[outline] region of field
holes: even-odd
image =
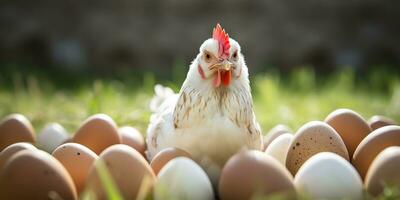
[[[36,69],[35,70],[8,65],[1,70],[0,77],[0,118],[12,113],[21,113],[27,116],[32,122],[38,133],[47,122],[59,122],[72,134],[87,117],[96,113],[105,113],[111,116],[118,125],[131,125],[137,127],[144,135],[150,115],[148,104],[153,94],[153,88],[156,83],[167,85],[178,91],[185,74],[172,74],[173,80],[159,80],[151,73],[143,73],[143,76],[138,76],[136,72],[118,74],[113,77],[87,74],[69,73],[61,75],[56,71],[47,72]],[[387,116],[399,122],[400,118],[400,75],[382,70],[377,70],[367,73],[357,73],[353,70],[341,70],[328,75],[315,72],[309,68],[301,68],[289,73],[276,72],[272,71],[251,76],[255,112],[265,135],[274,125],[281,123],[286,124],[295,131],[303,124],[311,120],[323,120],[332,111],[338,108],[349,108],[359,113],[366,119],[376,114]],[[386,199],[394,198],[399,195],[398,190],[387,190]]]
[[[39,70],[16,69],[12,66],[7,66],[0,74],[0,117],[15,112],[25,114],[32,122],[38,132],[46,122],[59,122],[72,133],[76,130],[80,123],[91,114],[100,113],[105,113],[109,115],[120,125],[132,125],[145,132],[150,114],[148,104],[153,94],[154,84],[159,83],[170,86],[177,92],[184,78],[184,74],[173,76],[175,81],[163,80],[159,81],[149,72],[140,77],[133,72],[111,77],[104,77],[87,74],[68,74],[62,76],[56,72],[43,72]],[[265,133],[272,127],[279,123],[286,124],[295,131],[304,123],[311,120],[322,120],[332,111],[338,108],[350,108],[360,113],[366,120],[375,114],[384,115],[400,121],[400,77],[395,73],[390,73],[383,71],[378,71],[360,75],[350,70],[344,70],[328,75],[321,75],[307,68],[301,68],[295,71],[287,74],[275,72],[268,72],[251,76],[252,90],[256,115]]]

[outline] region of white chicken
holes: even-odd
[[[186,79],[177,95],[171,89],[160,85],[155,86],[156,94],[150,103],[150,107],[153,113],[151,117],[147,132],[147,154],[149,161],[160,151],[167,147],[177,147],[183,149],[192,154],[193,158],[204,168],[214,183],[218,177],[219,171],[229,157],[242,148],[262,150],[262,140],[261,131],[254,114],[252,98],[248,75],[248,71],[239,43],[230,38],[218,23],[213,32],[212,38],[206,40],[199,49],[199,53],[191,64]]]

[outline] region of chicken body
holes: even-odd
[[[248,76],[248,69],[246,65],[238,43],[229,37],[230,47],[224,59],[219,56],[221,46],[218,40],[212,38],[205,41],[200,48],[200,52],[191,64],[186,78],[178,94],[174,94],[171,89],[159,85],[155,87],[156,94],[151,103],[152,116],[147,132],[148,160],[152,159],[156,153],[167,147],[177,147],[189,152],[198,163],[206,170],[213,182],[218,178],[219,172],[227,159],[242,148],[262,150],[262,142],[261,131],[254,115],[251,91]],[[221,68],[215,70],[214,65],[219,67],[222,62],[228,62],[231,67],[228,72]],[[231,77],[227,77],[226,73],[230,73]]]

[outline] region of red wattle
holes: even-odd
[[[219,87],[221,83],[221,74],[219,70],[215,73],[217,73],[215,76],[213,81],[214,87]]]
[[[228,71],[223,71],[222,74],[221,72],[222,82],[224,86],[228,86],[230,84],[231,80],[231,72],[230,70]]]

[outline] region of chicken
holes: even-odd
[[[253,110],[252,96],[248,76],[248,70],[239,43],[232,39],[218,23],[213,31],[212,38],[206,40],[199,49],[199,53],[191,64],[186,79],[177,95],[170,88],[159,85],[155,85],[155,95],[150,104],[150,108],[153,113],[147,131],[147,155],[150,161],[156,153],[167,147],[177,147],[188,151],[210,176],[213,181],[217,179],[220,169],[231,155],[244,148],[261,150],[263,145],[261,131]]]

